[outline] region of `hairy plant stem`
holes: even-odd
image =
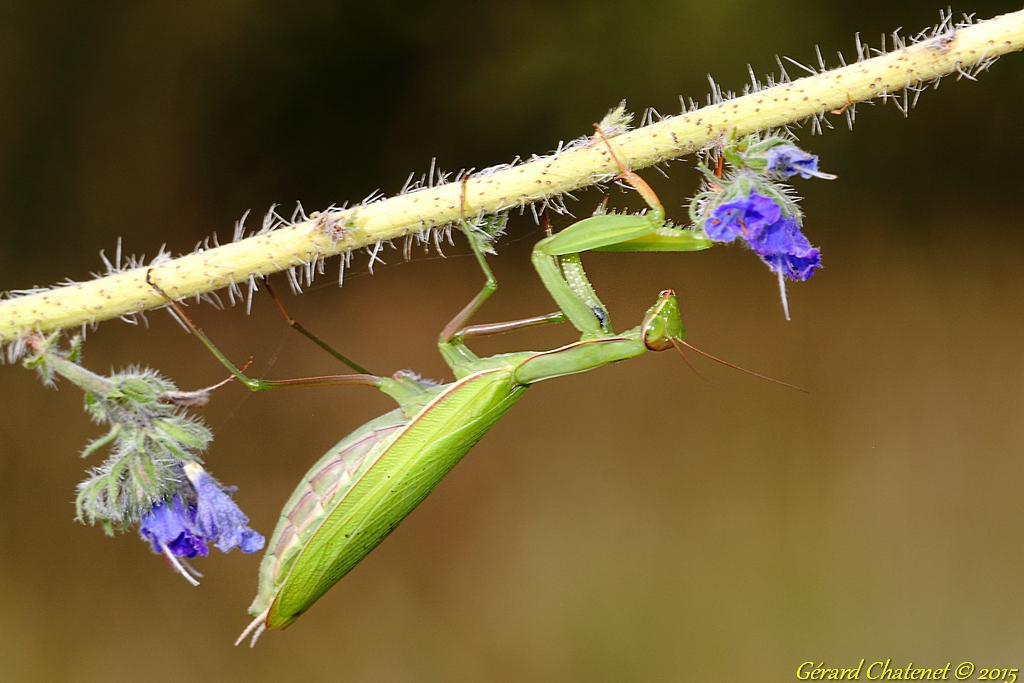
[[[183,256],[153,268],[152,277],[171,297],[182,298],[209,293],[224,287],[380,242],[441,227],[464,215],[491,214],[545,200],[609,179],[618,172],[605,144],[576,145],[555,155],[469,177],[463,205],[462,183],[452,183],[415,191],[338,212],[313,214],[308,220],[226,245]],[[619,156],[630,169],[640,169],[695,152],[734,132],[741,135],[843,110],[856,103],[883,96],[954,73],[969,75],[998,56],[1024,48],[1024,10],[942,33],[909,46],[840,68],[765,88],[657,122],[610,138]],[[135,313],[164,305],[166,301],[145,282],[147,268],[139,268],[84,282],[0,301],[0,343],[15,340],[28,331],[47,332]]]

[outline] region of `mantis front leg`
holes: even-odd
[[[450,362],[471,362],[477,358],[460,343],[465,337],[506,331],[528,326],[568,320],[580,331],[582,340],[614,336],[607,309],[598,296],[583,269],[580,252],[592,250],[627,251],[693,251],[708,248],[711,243],[706,237],[692,230],[680,230],[665,224],[664,210],[658,197],[642,178],[624,167],[599,127],[598,134],[604,141],[621,172],[617,179],[624,180],[638,191],[648,204],[650,210],[643,214],[603,214],[590,217],[540,241],[534,248],[532,262],[542,282],[560,309],[559,313],[506,323],[468,328],[464,326],[468,320],[497,288],[497,283],[487,263],[477,239],[464,216],[461,223],[486,279],[483,289],[447,326],[441,336],[442,353],[453,356]],[[468,180],[463,178],[463,198]]]
[[[636,190],[647,203],[650,210],[641,214],[600,214],[580,221],[554,235],[541,240],[534,248],[532,262],[545,286],[568,318],[581,333],[583,339],[604,337],[613,334],[608,314],[585,274],[579,256],[583,251],[696,251],[711,247],[711,240],[696,231],[676,228],[665,222],[664,209],[656,194],[644,180],[623,165],[602,130],[595,125],[598,134],[605,143],[621,174],[615,180],[623,180]]]

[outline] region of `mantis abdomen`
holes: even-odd
[[[445,387],[433,399],[407,420],[398,409],[367,423],[344,439],[311,468],[285,507],[260,569],[260,591],[249,612],[255,615],[266,614],[264,625],[270,628],[289,625],[388,535],[422,500],[522,394],[526,387],[515,383],[508,368],[482,370]]]

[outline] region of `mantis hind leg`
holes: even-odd
[[[289,326],[312,341],[340,361],[358,373],[365,374],[371,374],[366,370],[338,352],[300,324],[299,322],[292,318],[271,286],[269,281],[265,277],[263,281],[268,293],[275,303],[279,311],[282,315]]]
[[[146,282],[164,298],[176,316],[203,344],[232,375],[251,391],[261,391],[301,386],[365,385],[379,388],[384,379],[367,373],[347,375],[331,375],[283,380],[266,380],[250,378],[243,373],[244,368],[238,369],[212,342],[198,326],[187,316],[182,307],[151,279],[151,270],[146,273]]]

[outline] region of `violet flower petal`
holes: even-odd
[[[758,253],[773,272],[780,273],[789,279],[802,281],[808,279],[821,264],[819,250],[812,247],[800,230],[799,224],[791,218],[783,218],[762,230],[755,240],[750,241],[751,248]]]
[[[797,254],[809,251],[812,247],[806,238],[800,231],[799,225],[794,219],[786,217],[781,219],[766,227],[753,239],[747,240],[751,248],[760,255],[788,253]]]
[[[197,555],[206,556],[208,551],[205,541],[196,527],[195,508],[184,503],[178,494],[174,494],[169,505],[165,500],[154,504],[151,510],[143,516],[139,528],[139,532],[143,539],[149,542],[154,552],[163,553],[163,545],[175,556],[192,558]]]
[[[247,526],[249,519],[232,500],[230,496],[196,463],[189,463],[184,466],[186,474],[196,491],[198,500],[196,519],[201,534],[223,552],[227,552],[236,546],[245,553],[256,552],[264,546],[265,540],[263,536]]]
[[[819,172],[817,166],[819,157],[808,153],[793,145],[779,145],[768,150],[765,156],[767,164],[767,170],[777,172],[789,177],[799,174],[802,178],[807,179],[814,177],[825,179],[834,179],[835,175]]]
[[[748,197],[726,202],[716,207],[705,222],[705,230],[709,238],[718,242],[731,242],[737,237],[748,239],[757,234],[765,227],[779,220],[781,216],[781,210],[775,201],[752,191]]]
[[[787,278],[792,280],[805,281],[813,275],[813,271],[821,266],[820,253],[819,249],[812,249],[800,255],[783,253],[779,254],[761,255],[762,259],[773,272],[780,273]]]

